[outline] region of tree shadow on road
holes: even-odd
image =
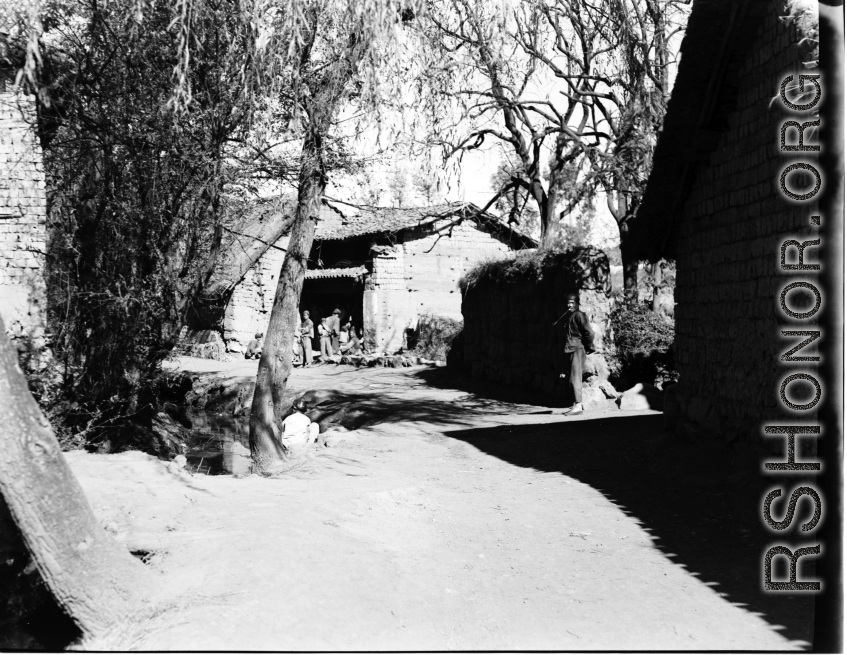
[[[451,401],[430,399],[415,401],[379,393],[353,393],[321,390],[305,392],[295,399],[304,402],[306,415],[313,421],[320,424],[322,432],[339,425],[349,430],[353,430],[370,425],[411,421],[446,425],[467,426],[479,423],[480,418],[500,414],[514,414],[517,408],[513,405],[467,395]]]
[[[778,539],[766,531],[761,520],[762,499],[768,489],[790,483],[761,476],[759,456],[752,451],[739,453],[722,444],[695,446],[664,436],[661,415],[588,418],[551,423],[452,430],[444,433],[512,464],[545,472],[558,472],[592,486],[641,525],[664,555],[737,606],[761,617],[788,639],[812,642],[814,599],[812,595],[796,596],[766,595],[762,590],[763,552]],[[815,579],[813,558],[800,559],[799,579]],[[775,567],[774,579],[785,579],[786,572]],[[801,539],[792,535],[788,539],[794,544]],[[797,510],[804,516],[807,508]]]
[[[471,378],[468,374],[459,375],[448,368],[425,368],[411,373],[432,388],[464,391],[470,394],[506,403],[542,406],[550,399],[537,390],[526,387],[504,385],[496,382]],[[557,407],[563,407],[569,404],[563,395],[560,401],[546,406]]]

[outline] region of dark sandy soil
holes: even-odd
[[[395,409],[386,420],[355,431],[327,433],[330,446],[280,478],[193,475],[139,453],[113,455],[67,454],[100,519],[136,553],[143,553],[160,590],[132,621],[85,647],[96,649],[190,650],[625,649],[803,649],[811,642],[812,598],[767,596],[760,589],[762,553],[770,539],[759,517],[767,483],[758,473],[759,455],[722,446],[692,446],[665,437],[660,413],[611,410],[570,418],[544,412],[545,408],[489,400],[432,378],[432,370],[323,368],[296,372],[291,384],[300,389],[330,389],[366,395]],[[250,375],[256,364],[182,361],[178,365],[208,375]]]

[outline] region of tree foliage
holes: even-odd
[[[48,188],[49,238],[47,269],[52,346],[59,364],[66,417],[80,429],[97,429],[149,411],[152,398],[145,392],[174,343],[190,299],[209,273],[222,237],[223,190],[239,171],[227,158],[227,149],[243,132],[253,109],[239,86],[231,84],[251,47],[249,32],[231,30],[240,10],[237,1],[196,5],[192,11],[192,59],[180,69],[179,45],[182,38],[174,9],[167,5],[141,6],[131,0],[100,3],[93,0],[62,0],[41,5],[37,66],[27,80],[38,92],[38,133],[43,146]],[[23,64],[32,48],[24,28],[10,32],[9,57],[18,65]],[[193,92],[179,104],[174,102],[174,70],[185,77]],[[143,25],[136,21],[143,11]]]
[[[441,146],[448,157],[482,147],[486,140],[498,141],[517,158],[508,178],[504,177],[491,202],[511,194],[516,201],[531,198],[537,208],[544,243],[550,242],[554,224],[601,188],[605,191],[609,206],[625,238],[628,222],[636,211],[650,167],[652,151],[666,106],[671,55],[670,42],[685,14],[674,0],[537,0],[521,3],[491,3],[480,0],[434,0],[420,22],[427,79],[428,119],[443,126],[433,144]]]

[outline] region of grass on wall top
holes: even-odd
[[[541,281],[548,273],[570,271],[575,281],[591,279],[605,283],[609,280],[609,260],[604,252],[592,246],[564,249],[538,249],[517,251],[514,257],[504,259],[483,261],[467,272],[459,281],[459,287],[463,294],[481,282],[486,281],[503,284],[531,281]]]

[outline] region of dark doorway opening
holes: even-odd
[[[352,317],[354,328],[360,329],[363,325],[363,305],[364,283],[358,278],[342,277],[338,278],[310,279],[305,280],[300,303],[300,311],[308,310],[316,327],[322,319],[330,316],[335,308],[341,310],[341,321],[343,326],[348,317]]]

